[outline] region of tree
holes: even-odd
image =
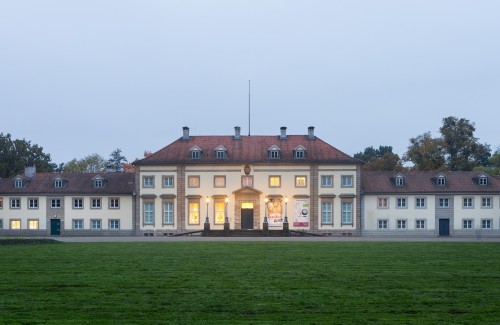
[[[127,159],[122,154],[122,150],[118,148],[117,148],[110,154],[110,158],[108,159],[108,163],[111,168],[116,172],[120,172],[124,170],[123,164],[127,163]]]
[[[489,159],[489,166],[484,166],[476,167],[475,166],[474,171],[481,172],[481,171],[486,173],[490,175],[500,175],[500,147],[496,149],[496,150],[491,156]]]
[[[489,163],[488,159],[491,155],[491,150],[488,144],[480,144],[474,136],[475,126],[468,120],[463,118],[459,119],[451,116],[443,119],[443,125],[440,129],[446,155],[446,164],[449,170],[454,171],[464,171],[473,170],[474,167],[481,166],[487,166]]]
[[[103,157],[96,153],[95,153],[78,160],[77,159],[73,159],[64,165],[64,172],[102,172],[106,170],[107,165],[107,161]]]
[[[400,170],[404,169],[400,157],[392,152],[392,146],[381,146],[377,149],[373,148],[373,145],[364,149],[365,151],[354,154],[354,158],[362,160],[366,162],[363,167],[363,170],[394,171]]]
[[[56,166],[51,160],[50,155],[43,152],[43,148],[24,139],[21,140],[17,139],[13,140],[10,134],[6,134],[0,133],[0,178],[6,178],[21,174],[26,166],[36,166],[37,170],[43,172],[53,171]]]
[[[414,165],[413,169],[423,171],[442,170],[446,170],[445,161],[445,155],[444,146],[441,139],[436,139],[432,138],[430,132],[426,132],[426,133],[410,139],[410,145],[407,152],[402,158],[406,161],[411,161]]]

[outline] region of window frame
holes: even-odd
[[[97,209],[102,209],[102,198],[100,197],[91,197],[90,200],[90,209],[99,210]]]
[[[481,197],[481,208],[486,209],[492,209],[493,207],[493,198],[489,196],[487,197]],[[489,204],[484,204],[487,202]]]
[[[388,230],[389,228],[389,220],[387,219],[377,219],[377,230]]]
[[[145,188],[155,188],[155,179],[154,175],[143,175],[142,178],[142,187]]]
[[[80,231],[84,229],[84,219],[72,219],[72,228],[73,230]],[[77,226],[78,225],[80,226]]]
[[[426,219],[416,219],[415,222],[415,229],[419,230],[423,230],[427,229],[427,224]]]
[[[397,176],[395,179],[395,184],[397,187],[401,187],[404,186],[404,177],[402,176]]]
[[[21,179],[15,179],[14,182],[14,187],[17,188],[23,188],[24,186],[24,181]]]
[[[112,231],[115,231],[120,230],[120,219],[109,219],[108,222],[108,229]]]
[[[21,209],[21,198],[19,197],[12,197],[8,200],[10,201],[9,205],[10,209]]]
[[[174,188],[175,186],[175,180],[173,175],[163,175],[162,178],[162,187],[165,188]],[[167,184],[166,180],[171,180],[171,184]]]
[[[294,185],[295,183],[295,188],[307,188],[307,176],[305,175],[296,175]],[[303,180],[303,182],[299,181],[302,180]]]
[[[321,188],[333,188],[334,186],[334,176],[332,175],[322,175],[321,178]]]
[[[407,219],[397,219],[396,222],[396,229],[399,230],[407,230],[408,228],[408,224]]]
[[[62,205],[61,203],[61,199],[59,198],[51,198],[51,209],[60,209]]]
[[[142,205],[143,217],[143,225],[155,225],[155,202],[152,200],[144,200]],[[151,209],[148,208],[150,207]]]
[[[377,208],[380,209],[389,209],[390,205],[389,197],[383,196],[379,197],[377,197]],[[380,204],[383,202],[385,202],[385,204]]]
[[[175,221],[175,205],[174,200],[164,200],[162,203],[162,224],[165,225],[174,225]],[[171,211],[166,209],[166,205],[171,206]],[[168,218],[170,219],[171,217],[171,221],[167,219],[167,212],[169,213]]]
[[[483,218],[485,219],[481,219],[481,229],[485,230],[489,230],[493,229],[493,220],[490,218]]]
[[[353,188],[354,186],[354,176],[352,175],[341,175],[341,188]],[[349,182],[346,182],[346,180],[349,180]]]
[[[438,198],[438,207],[441,208],[449,208],[450,206],[449,202],[449,198]]]
[[[3,197],[0,197],[0,209],[3,209]]]
[[[268,180],[269,189],[270,188],[281,188],[281,176],[279,175],[269,175]]]
[[[474,219],[462,219],[462,229],[468,230],[473,229],[474,229]]]
[[[481,186],[487,186],[488,184],[488,177],[484,176],[480,176],[478,180],[478,184]]]
[[[223,225],[225,222],[226,215],[227,211],[226,210],[227,206],[224,198],[215,198],[213,202],[213,207],[214,225]]]
[[[333,227],[334,221],[334,205],[333,198],[326,198],[321,200],[321,224],[324,225],[332,225]],[[329,207],[329,209],[325,209],[325,207]]]
[[[216,188],[226,188],[226,176],[224,175],[214,175],[213,180],[213,187]],[[222,181],[223,185],[217,185],[217,181],[223,180]]]
[[[93,182],[94,188],[103,188],[104,186],[104,184],[103,179],[99,178],[98,179],[94,179],[94,184]]]
[[[63,180],[61,179],[58,179],[54,180],[54,188],[63,188]]]
[[[201,213],[200,208],[201,210],[200,198],[195,198],[197,199],[188,199],[188,206],[187,204],[188,212],[187,216],[188,218],[188,225],[200,225],[201,221]],[[197,210],[193,210],[191,209],[197,206]],[[196,211],[197,212],[197,216],[195,216]]]
[[[73,197],[72,200],[72,208],[75,209],[83,209],[84,207],[84,198],[82,197]],[[78,202],[80,204],[75,204]]]
[[[444,176],[438,176],[436,182],[437,185],[440,186],[446,186],[446,177]]]
[[[396,208],[399,209],[407,209],[408,207],[408,198],[406,197],[396,197]]]
[[[463,197],[462,200],[462,208],[467,209],[473,209],[474,207],[474,198],[472,197]]]
[[[13,218],[15,219],[9,219],[9,229],[12,230],[21,230],[22,228],[22,223],[21,219],[17,218]],[[13,227],[14,224],[16,224],[16,227]],[[18,228],[17,226],[18,223]]]
[[[90,229],[95,231],[102,230],[102,219],[90,219]]]
[[[27,220],[27,229],[30,230],[39,230],[39,219],[33,218],[31,220],[31,218]]]
[[[280,159],[281,153],[280,155],[281,150],[277,149],[270,149],[268,152],[268,158],[271,159]]]
[[[108,200],[108,209],[112,209],[115,210],[120,209],[120,198],[118,197],[109,197]]]
[[[416,197],[415,200],[415,208],[418,209],[426,209],[427,207],[427,198],[425,197]],[[423,202],[423,206],[422,204]]]
[[[241,177],[241,187],[249,187],[253,188],[254,180],[252,175],[244,175],[242,176]],[[248,180],[250,181],[250,185],[246,185],[248,184]]]
[[[341,200],[341,225],[354,225],[353,211],[353,207],[354,205],[352,200]],[[348,217],[350,221],[347,221],[346,217]],[[349,207],[349,210],[344,208]]]
[[[39,209],[39,198],[37,197],[28,197],[28,209],[32,210],[36,210]]]

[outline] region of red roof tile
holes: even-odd
[[[312,139],[308,139],[308,135],[288,135],[286,140],[280,139],[279,136],[241,136],[241,139],[234,139],[233,136],[192,136],[187,140],[179,139],[148,157],[134,162],[133,165],[146,165],[169,164],[187,163],[191,164],[224,163],[290,163],[305,162],[309,163],[313,162],[330,163],[353,163],[357,164],[362,162],[351,157],[318,138]],[[277,146],[281,151],[281,159],[272,159],[268,158],[268,151],[273,145]],[[189,150],[195,146],[199,147],[203,153],[202,158],[198,159],[189,159]],[[222,145],[227,149],[227,159],[217,159],[215,155],[215,149]],[[303,146],[306,150],[306,157],[303,159],[294,159],[294,150],[299,146]]]

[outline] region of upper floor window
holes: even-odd
[[[83,198],[73,198],[73,208],[76,209],[82,209],[83,207]]]
[[[415,207],[418,208],[425,208],[426,206],[426,202],[425,198],[416,198],[415,201]]]
[[[100,209],[101,207],[101,199],[99,198],[91,198],[91,208],[94,209]]]
[[[61,206],[61,199],[57,199],[59,198],[55,199],[51,199],[51,208],[60,208]]]
[[[253,187],[253,176],[242,176],[242,187]]]
[[[341,187],[353,187],[353,176],[351,175],[345,175],[341,177]]]
[[[306,176],[295,176],[295,187],[306,187],[307,185],[307,180]]]
[[[467,198],[463,198],[463,207],[466,208],[472,208],[473,206],[473,198],[469,197],[465,197]]]
[[[488,184],[488,179],[487,177],[483,175],[484,176],[480,176],[478,181],[479,185],[484,186]]]
[[[200,159],[202,156],[202,149],[197,146],[195,146],[190,149],[189,155],[191,159]]]
[[[481,197],[482,207],[483,208],[491,208],[492,206],[492,198],[490,197],[483,197],[482,199]]]
[[[0,197],[0,209],[3,209],[3,199],[4,198]]]
[[[398,186],[399,187],[404,185],[404,177],[402,176],[398,176],[395,178],[395,182],[396,186]]]
[[[215,155],[216,159],[227,159],[228,155],[227,154],[227,149],[223,146],[221,145],[215,149]]]
[[[196,188],[200,187],[200,177],[198,176],[188,176],[188,187],[192,188]]]
[[[306,157],[306,150],[303,146],[299,146],[295,148],[293,152],[294,152],[294,158],[297,159],[305,159]]]
[[[21,200],[18,198],[11,198],[10,201],[10,207],[13,209],[19,209],[21,206],[21,202],[20,204]]]
[[[388,198],[384,197],[380,197],[382,198],[378,198],[378,208],[388,208],[389,206],[389,202]]]
[[[97,188],[102,188],[103,186],[103,180],[101,179],[95,179],[94,182],[94,187]]]
[[[281,177],[279,176],[269,176],[269,187],[280,187],[281,185]]]
[[[271,159],[279,159],[281,155],[281,151],[277,146],[273,146],[269,149],[268,150],[268,158]]]
[[[163,176],[163,187],[166,188],[173,188],[174,186],[174,176]]]
[[[440,186],[445,186],[446,184],[446,177],[442,175],[440,175],[439,177],[438,175],[437,181],[437,185]]]
[[[119,209],[120,207],[120,199],[118,198],[109,198],[109,208],[112,209]]]
[[[325,175],[327,176],[321,176],[321,187],[325,188],[326,187],[333,187],[333,176],[329,175]]]
[[[447,198],[439,198],[439,207],[449,207],[449,199]]]
[[[214,187],[219,188],[225,188],[226,186],[226,177],[224,176],[214,176]]]
[[[23,180],[21,179],[15,179],[14,182],[14,187],[17,188],[22,188],[24,187]]]
[[[38,204],[38,198],[29,198],[28,201],[28,208],[31,209],[38,209],[39,205]]]
[[[396,207],[399,208],[406,208],[407,206],[407,199],[405,198],[396,198]]]
[[[154,186],[154,176],[143,176],[143,187],[148,188],[153,188]]]

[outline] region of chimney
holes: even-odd
[[[286,140],[287,138],[286,131],[287,127],[281,127],[280,130],[280,140]]]
[[[36,165],[32,165],[34,166],[25,166],[25,176],[28,178],[33,178],[36,174]]]
[[[314,130],[314,126],[310,126],[309,128],[308,126],[308,138],[309,140],[313,140],[315,139]]]
[[[240,135],[241,128],[239,126],[235,126],[234,128],[235,130],[235,134],[233,138],[233,139],[237,140],[241,139],[241,133]]]
[[[183,129],[183,134],[182,139],[187,141],[188,139],[189,141],[189,128],[186,126],[184,126]]]

